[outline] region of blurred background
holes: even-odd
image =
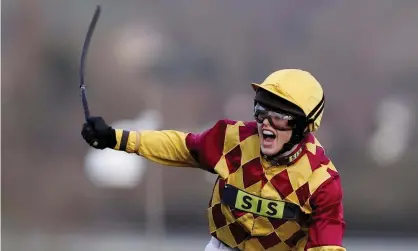
[[[232,1],[210,0],[189,1],[183,0],[3,0],[1,8],[2,82],[1,96],[2,114],[2,218],[2,250],[9,251],[203,250],[209,239],[206,212],[215,177],[200,170],[164,167],[121,152],[91,150],[79,134],[84,120],[78,86],[78,69],[83,41],[96,5],[102,5],[102,14],[94,34],[87,61],[86,76],[89,103],[93,115],[102,115],[111,125],[127,129],[171,129],[200,132],[222,118],[251,120],[253,92],[249,83],[263,81],[271,72],[283,68],[300,68],[310,71],[322,83],[327,99],[322,126],[317,136],[342,175],[347,226],[345,244],[348,250],[418,250],[418,182],[418,122],[418,1],[404,0],[303,1],[299,0]]]

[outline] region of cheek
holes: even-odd
[[[278,142],[278,143],[282,144],[287,143],[290,139],[292,135],[292,131],[279,131],[277,134],[277,138],[276,138]]]

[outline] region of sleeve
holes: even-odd
[[[343,207],[342,198],[343,196],[341,184],[339,176],[333,176],[330,180],[319,187],[312,196],[310,200],[313,211],[312,220],[309,226],[308,241],[305,250],[308,251],[343,251],[347,250],[342,246],[343,237],[345,229],[345,225],[343,213]]]
[[[222,133],[223,129],[227,127],[222,123],[218,122],[215,126],[201,133],[188,133],[171,130],[154,131],[150,130],[138,131],[128,131],[120,129],[115,129],[117,143],[114,150],[124,151],[128,153],[134,153],[154,162],[168,166],[189,167],[199,167],[206,170],[210,169],[211,164],[217,162],[222,154],[218,154],[220,146],[219,141],[223,142]]]
[[[220,120],[211,128],[201,133],[197,134],[193,133],[189,133],[186,138],[186,145],[194,159],[197,161],[199,168],[203,169],[212,173],[216,173],[214,170],[216,163],[220,160],[223,155],[223,151],[226,131],[227,125],[235,122],[224,120]]]
[[[183,132],[171,130],[151,131],[153,130],[133,131],[128,131],[120,129],[115,129],[117,143],[114,149],[117,150],[136,154],[156,163],[169,166],[184,167],[195,167],[197,164],[186,145],[186,141],[185,140],[188,134]]]

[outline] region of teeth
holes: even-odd
[[[274,135],[271,131],[265,130],[263,130],[263,134],[266,135],[273,136]]]

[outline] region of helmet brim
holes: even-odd
[[[306,116],[306,115],[303,111],[303,110],[281,95],[270,90],[261,85],[255,83],[251,83],[252,87],[255,92],[256,92],[255,101],[259,102],[272,108],[279,109],[277,110],[285,111],[297,116]]]

